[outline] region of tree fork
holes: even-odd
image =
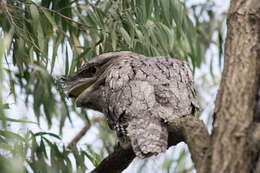
[[[199,171],[203,166],[203,159],[209,146],[210,137],[208,133],[207,129],[204,123],[193,116],[186,116],[179,118],[169,120],[168,127],[169,134],[168,143],[168,147],[175,145],[183,141],[188,144],[189,149],[191,152],[193,161],[194,161],[195,166]],[[98,167],[96,167],[91,173],[104,173],[102,172],[111,173],[119,173],[126,169],[135,157],[135,155],[132,148],[124,149],[120,148],[116,150],[101,162]]]

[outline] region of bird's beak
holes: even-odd
[[[81,93],[80,92],[76,99],[76,106],[79,107],[84,106],[84,102],[85,103],[90,99],[88,98],[92,98],[90,97],[94,95],[92,94],[96,92],[95,91],[100,85],[100,84],[104,82],[104,78],[100,78],[100,79],[93,81],[92,80],[93,83],[89,85],[87,85],[89,86],[84,88],[86,89],[83,89]]]
[[[97,79],[96,77],[91,77],[93,78],[82,78],[78,80],[71,82],[71,84],[68,84],[68,96],[71,97],[77,98],[84,90],[88,88],[93,84],[94,84]]]

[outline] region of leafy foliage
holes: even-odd
[[[84,172],[88,169],[84,161],[89,160],[96,167],[108,152],[112,152],[115,139],[115,135],[110,135],[108,127],[102,123],[99,127],[104,148],[100,153],[95,153],[90,145],[84,151],[75,147],[69,150],[63,145],[57,145],[54,140],[61,142],[63,136],[42,132],[35,133],[30,130],[23,134],[8,129],[7,122],[24,124],[32,122],[5,115],[10,103],[6,102],[3,97],[8,91],[13,97],[14,103],[17,104],[17,99],[23,100],[28,109],[33,109],[33,115],[37,117],[39,127],[41,118],[48,123],[49,128],[54,126],[53,119],[59,118],[60,135],[67,118],[72,122],[71,113],[77,113],[83,120],[90,121],[90,117],[82,111],[77,109],[67,101],[61,86],[57,81],[57,76],[71,74],[83,63],[101,53],[110,51],[129,50],[151,56],[164,55],[188,61],[194,72],[205,60],[205,54],[211,44],[219,45],[219,59],[221,63],[222,45],[222,37],[221,33],[222,19],[217,19],[213,11],[214,3],[208,1],[204,4],[196,4],[187,9],[184,2],[176,0],[142,0],[121,0],[117,1],[83,0],[72,1],[66,0],[43,0],[39,1],[3,0],[0,3],[0,89],[0,118],[2,130],[0,132],[0,166],[4,172],[48,172]],[[213,35],[218,32],[218,39],[214,42]],[[72,156],[76,160],[75,167],[73,165]],[[17,161],[17,166],[13,167],[13,160]],[[184,170],[183,164],[179,164],[182,168],[177,169]],[[177,160],[176,162],[185,163]],[[7,85],[6,89],[2,88]],[[212,76],[214,75],[211,69]]]

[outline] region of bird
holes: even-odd
[[[68,97],[75,98],[76,106],[96,110],[104,113],[110,128],[116,132],[120,144],[123,148],[132,147],[134,152],[137,157],[142,159],[165,152],[168,146],[168,122],[174,119],[193,115],[199,111],[199,103],[197,94],[194,87],[192,73],[186,62],[175,58],[171,58],[164,56],[150,57],[137,53],[129,51],[120,51],[116,52],[109,52],[101,54],[88,61],[83,65],[71,76],[63,76],[62,79]]]

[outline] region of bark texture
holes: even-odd
[[[257,160],[259,160],[259,148],[254,145],[256,140],[250,136],[255,133],[257,123],[253,122],[254,112],[254,108],[256,104],[256,96],[259,77],[260,45],[260,0],[232,0],[231,2],[227,20],[227,36],[225,45],[224,66],[220,88],[216,99],[215,116],[212,138],[212,146],[209,152],[211,156],[210,158],[211,164],[203,172],[220,173],[247,173],[256,171]]]

